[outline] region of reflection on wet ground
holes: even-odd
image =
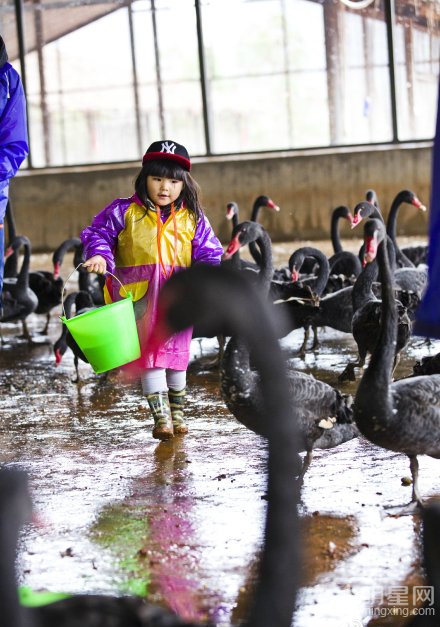
[[[147,594],[156,602],[169,606],[185,618],[203,621],[208,617],[221,627],[239,623],[244,618],[253,588],[261,543],[265,503],[265,442],[233,419],[220,397],[217,371],[189,370],[190,434],[160,444],[151,437],[152,420],[136,384],[124,381],[117,375],[95,375],[87,364],[80,364],[80,384],[73,383],[74,372],[72,354],[67,352],[60,366],[56,367],[51,344],[60,332],[60,320],[54,315],[48,340],[36,333],[44,324],[43,316],[31,316],[29,326],[35,337],[33,346],[18,338],[20,325],[1,325],[5,343],[0,350],[0,463],[20,466],[29,470],[35,506],[44,525],[24,529],[19,556],[20,582],[38,590]],[[407,457],[374,446],[361,438],[329,451],[316,451],[304,482],[301,506],[304,568],[294,627],[354,627],[384,624],[404,627],[406,609],[411,606],[413,585],[424,585],[420,559],[420,521],[418,516],[388,517],[384,506],[408,503],[412,488],[401,481],[410,474]],[[352,337],[324,328],[320,333],[321,347],[303,360],[296,355],[302,341],[302,331],[295,331],[282,341],[290,366],[307,371],[337,387],[337,376],[356,352]],[[440,494],[439,461],[420,457],[420,489],[426,499]],[[428,346],[419,338],[413,338],[399,365],[399,377],[410,373],[417,358],[440,351],[438,341]],[[216,354],[216,340],[193,341],[194,358]],[[401,592],[400,605],[386,619],[376,620],[382,603],[389,605],[398,586]],[[338,387],[344,392],[354,392],[356,384],[347,382]]]

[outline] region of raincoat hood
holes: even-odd
[[[4,66],[4,64],[8,62],[8,57],[5,44],[3,39],[0,35],[0,68]]]

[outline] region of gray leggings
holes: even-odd
[[[144,371],[141,377],[141,382],[143,393],[148,394],[170,390],[181,391],[186,385],[186,370],[176,370],[161,368],[152,368]]]

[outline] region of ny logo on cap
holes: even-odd
[[[174,154],[176,149],[176,145],[172,142],[162,142],[162,147],[160,152],[164,153],[173,154]]]

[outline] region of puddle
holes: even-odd
[[[44,526],[28,526],[22,533],[18,563],[20,583],[38,590],[115,593],[147,591],[151,599],[177,611],[188,620],[212,620],[220,627],[236,624],[244,619],[252,593],[261,545],[265,506],[266,443],[235,420],[229,413],[220,396],[217,371],[188,371],[190,434],[167,443],[159,443],[151,437],[152,419],[136,385],[114,376],[94,375],[88,365],[80,363],[80,383],[75,384],[72,354],[68,351],[57,368],[51,346],[61,330],[56,314],[51,321],[48,341],[36,333],[44,324],[44,316],[31,316],[28,322],[36,343],[30,346],[18,337],[20,325],[1,325],[5,343],[0,352],[0,463],[28,469],[35,506]],[[394,615],[381,624],[373,608],[385,607],[397,586],[406,588],[408,607],[413,585],[424,585],[420,561],[420,522],[417,516],[387,517],[384,506],[408,503],[412,490],[401,481],[410,474],[407,457],[375,447],[361,437],[328,451],[317,450],[305,477],[300,508],[303,524],[302,542],[304,563],[294,627],[357,627],[382,624],[404,627],[404,616]],[[320,331],[321,349],[301,360],[296,353],[304,339],[300,329],[283,340],[283,348],[291,366],[311,373],[348,393],[354,393],[357,383],[348,382],[338,386],[337,376],[356,352],[352,337],[327,328]],[[420,457],[420,491],[425,498],[434,497],[440,493],[439,461]],[[398,377],[410,373],[417,358],[440,351],[440,341],[428,346],[414,337],[399,363]],[[215,354],[216,340],[193,341],[193,358]]]

